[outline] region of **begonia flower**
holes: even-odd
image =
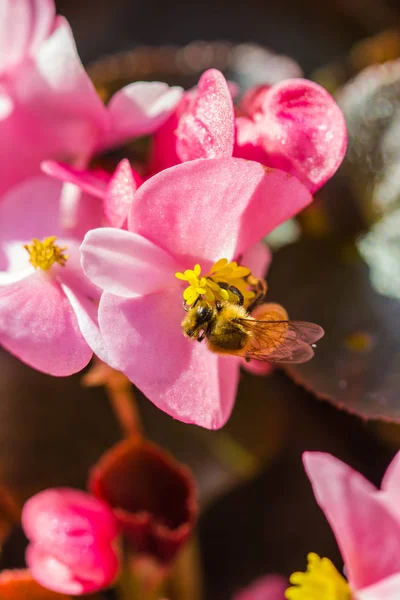
[[[102,102],[81,63],[69,25],[63,17],[55,16],[54,0],[1,0],[0,39],[4,46],[0,66],[0,133],[3,143],[0,147],[0,166],[2,173],[0,184],[0,196],[10,187],[28,177],[38,174],[41,162],[46,159],[63,160],[74,166],[85,167],[91,158],[109,148],[113,148],[128,140],[153,133],[169,116],[182,96],[182,89],[159,82],[134,82],[115,93],[106,107]]]
[[[86,196],[43,175],[11,188],[0,204],[0,344],[28,365],[51,375],[64,376],[80,371],[89,361],[95,348],[98,355],[103,358],[101,338],[97,323],[97,304],[100,296],[99,291],[85,276],[80,265],[79,246],[85,233],[102,222],[102,206],[95,199]]]
[[[108,506],[98,499],[82,491],[66,488],[55,488],[45,490],[32,497],[25,503],[22,513],[22,525],[29,542],[26,552],[26,562],[34,579],[44,587],[63,594],[80,595],[94,592],[108,586],[115,580],[119,570],[119,557],[117,543],[119,529],[116,519]]]
[[[287,587],[287,583],[284,577],[277,575],[268,575],[259,578],[249,586],[236,594],[233,600],[284,600],[284,592]]]
[[[268,254],[264,246],[253,247],[267,233],[310,203],[311,195],[297,179],[281,171],[267,168],[255,162],[240,159],[223,158],[189,161],[166,170],[149,179],[136,191],[128,221],[128,231],[108,228],[98,229],[87,233],[82,248],[82,263],[85,273],[103,292],[99,307],[99,325],[109,360],[133,382],[160,408],[177,419],[211,428],[221,427],[229,417],[235,396],[241,359],[233,356],[219,356],[203,345],[184,338],[181,325],[184,314],[182,294],[188,283],[178,279],[174,274],[192,269],[198,264],[204,276],[218,260],[224,259],[228,262],[238,259],[258,277],[262,277]]]
[[[261,86],[244,98],[239,109],[243,115],[237,117],[236,122],[237,133],[234,155],[259,161],[266,165],[284,170],[297,177],[314,193],[336,172],[343,160],[347,146],[347,133],[344,117],[341,110],[328,92],[316,83],[299,78],[286,80],[271,86]]]
[[[399,501],[400,479],[400,453],[397,454],[385,473],[380,490],[376,488],[358,472],[331,455],[318,452],[306,452],[303,457],[305,469],[312,484],[315,497],[326,516],[333,530],[344,561],[347,580],[339,573],[328,558],[321,558],[313,553],[309,554],[307,572],[293,574],[290,579],[293,586],[286,591],[287,600],[319,600],[323,598],[330,600],[397,600],[400,596],[400,512]]]
[[[346,126],[342,112],[329,93],[316,83],[300,78],[284,80],[271,86],[259,86],[247,92],[238,107],[236,117],[229,87],[222,74],[214,68],[203,74],[195,91],[191,90],[177,107],[174,115],[159,129],[154,138],[153,167],[164,168],[182,161],[203,158],[230,156],[241,157],[260,162],[265,165],[286,171],[297,177],[314,193],[334,174],[343,160],[347,144]],[[236,137],[234,147],[232,143],[233,124],[236,128]]]
[[[197,498],[195,482],[188,468],[178,462],[164,450],[155,444],[136,436],[120,442],[105,453],[91,471],[88,486],[93,494],[111,507],[121,529],[134,552],[149,555],[160,563],[169,563],[191,536],[197,517]]]

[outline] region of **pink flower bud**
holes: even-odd
[[[42,586],[60,593],[78,595],[94,592],[107,586],[115,579],[119,568],[119,560],[115,542],[119,531],[117,522],[111,510],[100,500],[82,491],[65,488],[55,488],[43,491],[30,498],[24,506],[22,514],[22,525],[26,535],[30,541],[26,553],[26,561],[32,575]]]

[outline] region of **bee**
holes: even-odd
[[[319,326],[313,323],[298,321],[290,321],[284,308],[278,304],[270,303],[260,304],[250,313],[240,302],[236,303],[225,301],[212,304],[204,300],[199,300],[195,305],[186,309],[187,313],[182,322],[183,333],[186,337],[200,342],[205,339],[208,347],[212,352],[243,357],[246,361],[255,360],[276,363],[302,363],[311,359],[314,355],[313,344],[324,335],[324,330]]]

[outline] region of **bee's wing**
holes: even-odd
[[[261,361],[277,363],[302,363],[308,361],[313,357],[314,353],[313,348],[310,346],[324,335],[324,330],[319,326],[313,323],[298,321],[276,321],[272,320],[268,321],[247,319],[240,319],[245,329],[253,334],[251,345],[244,355],[245,359],[253,359]]]

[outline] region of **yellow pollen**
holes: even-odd
[[[199,264],[196,264],[193,269],[187,269],[183,273],[179,272],[174,275],[180,280],[185,281],[189,284],[184,291],[183,296],[186,304],[190,306],[195,303],[200,296],[209,302],[213,302],[227,300],[234,302],[238,302],[238,297],[228,289],[223,289],[220,284],[233,287],[240,291],[244,298],[245,302],[255,296],[254,292],[249,289],[249,283],[244,279],[251,274],[250,270],[246,267],[239,265],[234,261],[229,262],[225,257],[216,262],[205,276],[201,276],[201,268]]]
[[[290,582],[293,586],[288,588],[285,593],[287,600],[351,600],[351,590],[346,580],[337,570],[331,561],[327,558],[321,558],[315,553],[308,554],[308,563],[306,572],[296,572],[291,575]]]
[[[62,248],[54,244],[56,236],[46,238],[41,241],[33,237],[32,243],[24,245],[24,247],[27,251],[29,255],[29,261],[35,269],[39,268],[43,270],[48,271],[54,263],[57,263],[64,267],[69,255],[65,254],[67,247]]]

